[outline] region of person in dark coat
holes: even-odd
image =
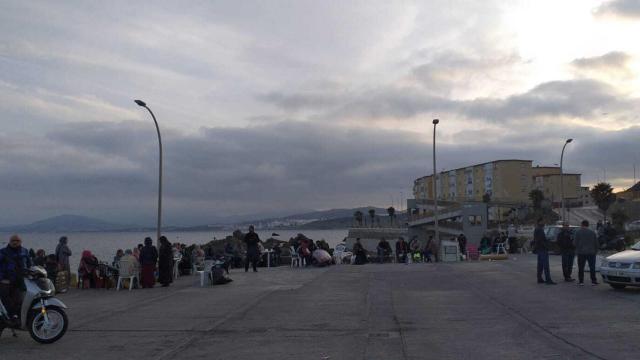
[[[158,279],[159,283],[161,283],[163,287],[167,287],[173,280],[173,253],[172,246],[165,236],[161,236],[159,240],[160,241],[159,258],[158,262],[159,274]]]
[[[534,231],[534,246],[537,256],[537,279],[538,283],[545,283],[549,285],[553,285],[557,284],[551,280],[549,264],[549,256],[548,252],[549,248],[549,242],[545,234],[543,219],[539,218],[537,222],[537,225]],[[542,278],[542,274],[544,271],[545,279]]]
[[[251,263],[254,272],[257,272],[257,264],[260,258],[260,254],[259,250],[258,245],[261,241],[255,230],[253,224],[249,228],[249,232],[245,235],[243,241],[245,242],[246,246],[245,272],[248,272],[249,267],[249,263]]]
[[[158,258],[158,252],[155,246],[153,246],[153,242],[151,238],[147,237],[144,241],[145,245],[143,246],[140,252],[139,258],[141,266],[141,280],[140,280],[142,288],[150,288],[154,287],[155,283],[155,272],[157,264]]]
[[[362,265],[366,263],[367,263],[367,256],[366,251],[362,245],[360,241],[360,238],[357,238],[355,243],[353,247],[353,256],[355,256],[355,258],[353,262],[353,264],[358,265]]]
[[[562,229],[559,233],[557,237],[557,242],[560,252],[562,259],[562,265],[563,275],[566,282],[571,282],[576,280],[571,277],[573,268],[575,252],[575,248],[568,223],[565,222]]]
[[[20,307],[22,300],[21,291],[25,289],[23,278],[23,271],[31,267],[32,263],[27,249],[23,248],[21,238],[17,235],[12,235],[8,245],[4,248],[0,249],[0,297],[10,317],[20,317]]]
[[[399,263],[403,262],[407,262],[407,254],[409,249],[408,246],[403,237],[399,237],[398,240],[395,245],[396,249],[396,261]]]

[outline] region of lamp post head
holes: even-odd
[[[138,105],[142,107],[146,107],[146,103],[144,101],[140,100],[134,100],[134,102]]]
[[[435,125],[437,125],[439,123],[439,119],[433,119],[432,123]]]
[[[574,140],[571,138],[569,139],[567,139],[566,142],[567,144],[572,142]]]

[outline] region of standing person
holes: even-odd
[[[65,272],[66,283],[69,284],[70,282],[70,265],[69,258],[72,254],[72,253],[68,245],[68,239],[65,235],[59,238],[59,243],[56,248],[55,253],[57,262],[59,267],[59,271]]]
[[[246,246],[245,272],[248,272],[249,267],[249,263],[251,263],[253,270],[253,272],[257,272],[257,264],[259,260],[260,256],[258,245],[261,241],[257,233],[256,233],[253,225],[249,226],[249,231],[244,237],[243,241],[245,242]]]
[[[153,246],[153,242],[150,237],[146,237],[144,241],[144,245],[139,255],[139,259],[141,267],[141,286],[144,288],[153,288],[155,284],[155,272],[158,259],[158,252],[155,246]],[[137,250],[137,246],[136,248],[133,250]]]
[[[562,230],[558,233],[557,240],[558,247],[559,247],[562,259],[562,267],[564,279],[567,282],[571,282],[576,280],[571,277],[573,267],[574,259],[575,247],[571,236],[571,232],[568,223],[564,221]]]
[[[171,244],[165,236],[161,236],[159,240],[160,244],[158,263],[159,273],[158,280],[160,284],[164,287],[168,287],[173,280],[173,252]]]
[[[537,225],[534,231],[534,248],[536,252],[537,256],[537,283],[545,283],[548,285],[555,285],[556,283],[552,281],[550,274],[549,261],[549,256],[548,252],[549,248],[549,242],[545,235],[543,219],[539,218],[537,221]],[[544,270],[545,280],[543,280],[542,275]]]
[[[21,295],[21,291],[25,289],[23,277],[23,270],[30,268],[32,265],[28,250],[22,247],[22,239],[17,235],[10,236],[9,244],[4,248],[0,249],[0,298],[6,309],[12,323],[19,323],[18,319],[20,315]]]
[[[583,286],[584,276],[584,271],[585,263],[588,262],[589,266],[590,274],[592,285],[598,285],[595,273],[595,265],[596,255],[598,251],[598,243],[596,235],[593,231],[589,229],[589,223],[587,220],[583,220],[581,224],[581,228],[576,231],[575,236],[575,252],[578,258],[578,285]]]
[[[433,241],[433,236],[429,236],[429,237],[423,251],[423,256],[425,260],[426,263],[432,262],[432,258],[431,257],[432,253]]]
[[[462,233],[458,236],[457,241],[459,245],[459,249],[461,254],[466,255],[466,252],[467,240],[464,234]]]

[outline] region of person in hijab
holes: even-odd
[[[86,280],[90,281],[89,282],[90,288],[96,288],[97,272],[97,268],[99,264],[97,258],[88,250],[83,250],[78,270],[78,277],[83,280],[83,288]]]
[[[35,259],[34,257],[33,263],[34,265],[43,267],[45,266],[46,258],[46,254],[44,250],[42,249],[38,249],[35,254],[36,254]]]
[[[133,249],[132,254],[140,263],[141,256],[140,258],[142,249],[143,248],[145,247],[139,248],[137,247]]]
[[[66,236],[62,236],[59,240],[59,243],[56,248],[55,253],[56,259],[59,267],[59,271],[66,271],[65,275],[67,284],[71,283],[70,282],[70,267],[69,258],[72,254],[72,253],[68,245],[68,240]]]
[[[153,242],[151,238],[147,237],[144,241],[144,245],[142,249],[139,253],[139,259],[141,266],[141,284],[143,288],[150,288],[154,287],[155,283],[155,272],[158,259],[158,252],[155,246],[153,246]],[[139,248],[134,248],[134,257],[135,255],[135,251]]]
[[[171,244],[165,236],[161,236],[159,240],[160,241],[159,258],[158,262],[159,274],[158,281],[165,287],[169,286],[173,279],[173,252]]]

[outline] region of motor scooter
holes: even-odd
[[[50,344],[55,342],[64,336],[68,327],[68,319],[65,310],[67,306],[55,296],[55,288],[52,282],[48,279],[45,269],[39,266],[34,266],[24,271],[24,280],[25,290],[21,308],[19,321],[10,318],[5,307],[0,299],[0,337],[4,329],[9,328],[12,332],[14,337],[16,337],[16,330],[29,332],[31,336],[36,342],[44,344]]]

